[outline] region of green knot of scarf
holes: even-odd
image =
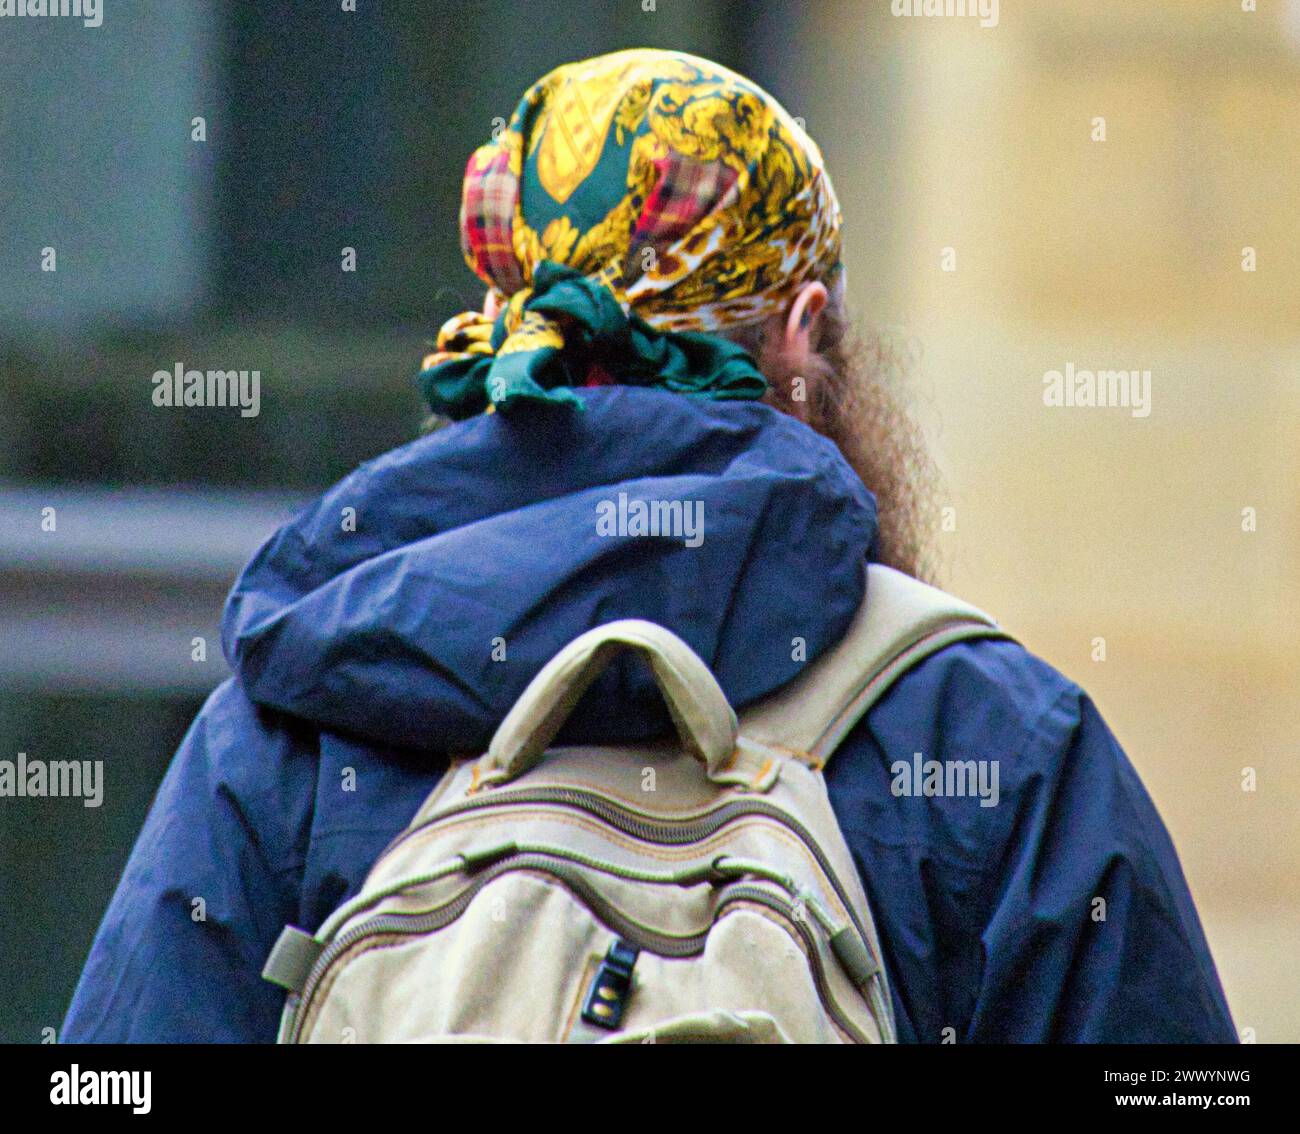
[[[610,384],[633,385],[719,399],[760,399],[768,385],[752,358],[738,345],[714,333],[658,331],[634,313],[626,313],[607,284],[553,261],[542,260],[534,271],[532,287],[516,292],[494,320],[479,313],[464,313],[445,324],[417,379],[422,394],[433,413],[460,420],[491,409],[507,410],[521,402],[582,406],[572,387]]]

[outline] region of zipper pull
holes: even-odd
[[[830,936],[829,943],[832,952],[850,978],[858,988],[865,992],[881,970],[879,965],[870,954],[862,940],[852,928],[845,926]]]
[[[737,873],[722,866],[727,856],[719,855],[710,861],[681,869],[671,876],[671,882],[682,887],[690,887],[706,882],[716,886],[736,877]]]
[[[474,873],[503,859],[518,854],[518,846],[514,840],[505,842],[481,849],[462,852],[459,856],[463,863],[462,870],[466,873]]]

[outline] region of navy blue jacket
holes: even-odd
[[[470,419],[366,463],[273,536],[240,576],[226,607],[222,638],[235,675],[214,692],[176,753],[95,940],[63,1030],[64,1041],[272,1041],[284,995],[258,975],[283,924],[313,929],[359,886],[373,860],[435,785],[451,752],[481,748],[529,679],[562,645],[596,624],[633,616],[670,626],[707,661],[737,707],[786,684],[800,668],[794,638],[815,658],[842,634],[862,596],[863,562],[874,554],[876,503],[830,443],[764,404],[707,402],[650,390],[612,387],[581,392],[586,412],[547,409]],[[1234,1029],[1175,851],[1137,775],[1084,692],[1013,642],[982,641],[949,646],[905,675],[857,727],[828,766],[829,795],[864,881],[882,939],[902,1039],[910,1041],[1234,1041]],[[664,708],[642,666],[616,664],[584,698],[561,740],[630,741],[665,730]],[[890,765],[919,751],[929,760],[998,760],[1000,801],[894,794]],[[598,505],[619,496],[702,502],[704,540],[598,532]]]

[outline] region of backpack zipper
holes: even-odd
[[[639,947],[664,957],[687,957],[702,953],[712,926],[700,933],[680,938],[656,932],[630,920],[599,894],[580,873],[552,852],[522,849],[488,866],[465,890],[444,905],[418,913],[395,913],[376,916],[334,939],[318,957],[292,1010],[293,1020],[286,1042],[295,1043],[300,1039],[305,1010],[325,974],[337,958],[367,937],[387,935],[418,935],[437,931],[455,922],[482,888],[504,873],[530,870],[554,877],[574,893],[606,926]],[[726,907],[738,901],[750,901],[778,912],[803,940],[818,997],[830,1017],[857,1044],[870,1042],[843,1013],[830,990],[816,936],[803,917],[797,914],[794,900],[783,899],[753,884],[732,884],[717,906],[713,925]],[[595,868],[637,881],[681,885],[685,871],[657,876],[600,863]],[[889,1025],[879,1017],[876,1002],[868,997],[883,1033]],[[433,872],[439,878],[453,872],[450,868]],[[563,855],[580,862],[587,856]]]
[[[870,941],[832,864],[807,828],[786,810],[760,800],[733,800],[693,818],[671,819],[652,818],[608,802],[596,793],[576,788],[552,787],[525,789],[499,789],[491,796],[464,800],[448,807],[421,823],[399,833],[380,855],[380,860],[407,839],[449,818],[480,809],[517,804],[548,804],[566,806],[592,814],[613,828],[645,842],[673,846],[702,841],[735,819],[750,815],[758,815],[778,821],[796,834],[814,857],[864,942]]]

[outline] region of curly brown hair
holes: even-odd
[[[907,364],[882,334],[857,335],[846,313],[842,285],[831,289],[831,298],[820,315],[820,328],[810,374],[767,373],[770,387],[764,401],[793,415],[796,396],[806,403],[808,425],[835,443],[846,460],[876,497],[879,514],[878,560],[923,581],[933,581],[936,569],[928,532],[938,485],[938,473],[912,409],[905,383]],[[727,335],[757,359],[762,357],[765,324],[753,324],[728,330]]]

